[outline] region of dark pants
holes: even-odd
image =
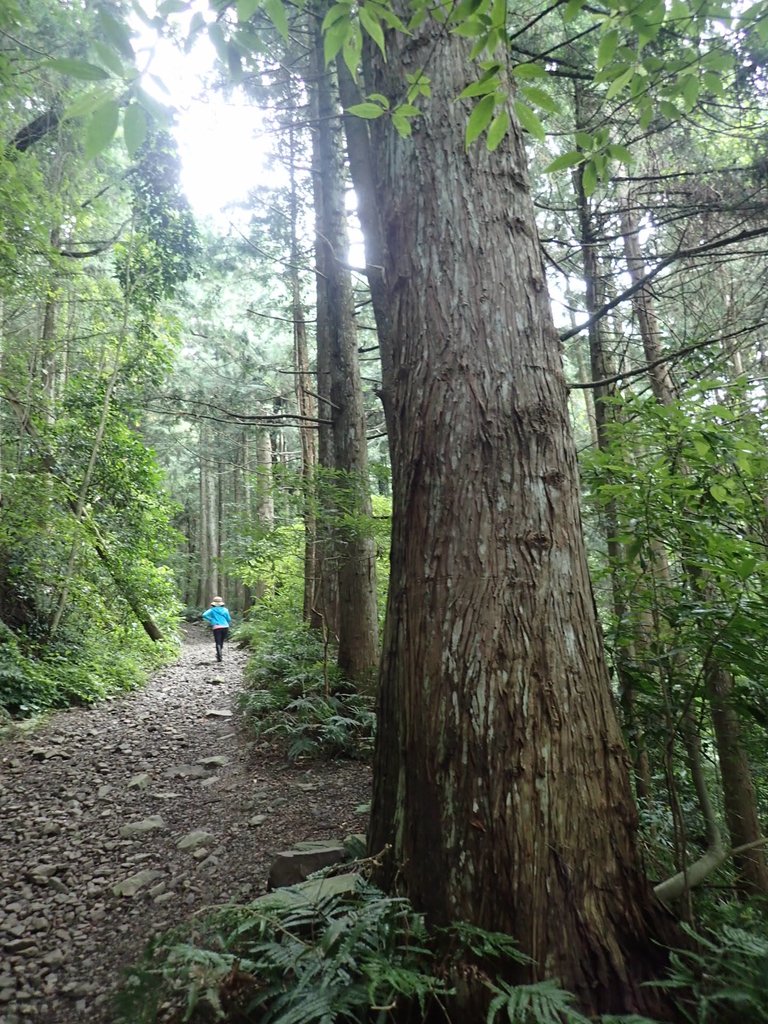
[[[223,655],[223,645],[229,634],[229,629],[226,627],[213,628],[213,632],[216,649],[216,655],[217,661],[222,661]]]

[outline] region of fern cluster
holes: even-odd
[[[693,1024],[768,1024],[768,937],[756,932],[724,925],[718,931],[702,935],[683,925],[692,943],[689,949],[672,951],[670,977],[660,986],[685,993],[682,1010]]]
[[[487,992],[485,1024],[657,1024],[639,1015],[586,1017],[575,1006],[575,997],[551,979],[517,986],[501,979],[512,963],[530,964],[509,935],[491,932],[463,922],[431,932],[406,899],[387,896],[357,873],[331,877],[327,875],[263,896],[249,904],[217,908],[184,932],[178,930],[156,941],[129,974],[121,994],[117,1019],[127,1024],[383,1024],[394,1020],[416,1024],[437,1019],[449,1024],[460,1024],[453,998],[459,985],[469,976]],[[706,939],[698,953],[676,954],[673,974],[665,987],[686,989],[681,1001],[690,1009],[690,991],[696,992],[699,1000],[689,1018],[697,1024],[720,1024],[724,1022],[765,1023],[768,941],[725,928],[722,943]]]
[[[252,646],[252,654],[246,673],[248,686],[239,700],[256,735],[276,739],[285,746],[288,757],[294,759],[304,756],[351,757],[368,757],[372,749],[375,721],[372,698],[356,691],[328,661],[328,654],[319,635],[305,628],[272,630],[269,623],[247,624],[238,634]]]
[[[170,935],[147,950],[144,961],[131,971],[120,998],[120,1019],[128,1024],[149,1024],[156,1021],[161,1007],[173,1007],[175,1021],[280,1024],[325,1024],[372,1021],[383,1024],[395,1007],[406,1001],[418,1008],[417,1019],[423,1016],[428,1001],[446,994],[446,983],[430,970],[432,959],[423,920],[404,899],[389,898],[358,876],[340,892],[333,884],[320,885],[319,890],[297,887],[278,891],[249,905],[225,907],[215,912],[191,936]]]

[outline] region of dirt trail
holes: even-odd
[[[246,900],[264,891],[271,854],[306,838],[337,838],[363,829],[365,822],[354,809],[369,798],[368,768],[348,762],[290,766],[264,744],[255,743],[238,722],[232,699],[240,687],[246,656],[229,643],[222,666],[215,663],[212,640],[202,629],[190,627],[179,662],[159,673],[145,690],[92,708],[57,713],[39,731],[0,741],[0,1023],[113,1024],[109,1000],[124,968],[135,960],[151,935],[178,923],[205,905]]]

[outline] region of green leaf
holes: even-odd
[[[381,116],[384,112],[384,108],[376,103],[370,102],[362,102],[348,107],[345,112],[366,119],[375,119]]]
[[[590,161],[584,164],[582,175],[582,185],[585,195],[588,197],[592,195],[597,185],[597,169],[594,161]]]
[[[568,2],[563,16],[566,23],[572,21],[578,14],[586,2],[586,0],[570,0]]]
[[[102,30],[106,38],[125,59],[133,60],[135,55],[130,36],[129,30],[111,14],[102,8],[98,13],[98,19]]]
[[[236,7],[237,17],[239,22],[245,22],[249,21],[259,8],[260,4],[260,0],[237,0]]]
[[[342,50],[343,59],[351,75],[356,79],[358,72],[362,50],[362,35],[358,24],[352,23],[347,37]]]
[[[397,108],[393,111],[392,118],[392,122],[395,129],[401,137],[406,138],[412,134],[412,128],[411,119]]]
[[[493,116],[493,112],[496,105],[497,98],[495,93],[484,97],[477,103],[468,120],[465,132],[465,147],[468,148],[489,125]]]
[[[226,63],[228,59],[228,55],[227,44],[223,29],[219,23],[212,23],[207,26],[207,31],[209,38],[221,60]]]
[[[625,71],[612,81],[606,93],[606,99],[612,99],[625,88],[634,77],[636,72],[634,66]]]
[[[539,141],[543,141],[545,137],[545,130],[539,119],[531,108],[521,102],[517,101],[514,105],[515,113],[522,128]]]
[[[585,158],[582,153],[575,151],[570,151],[557,157],[549,164],[544,169],[544,173],[552,173],[579,165],[584,162]]]
[[[103,69],[89,62],[67,58],[59,58],[48,61],[48,66],[54,70],[59,72],[81,80],[96,81],[101,81],[110,78],[109,73]]]
[[[616,51],[619,41],[619,34],[617,30],[613,29],[605,33],[601,38],[597,53],[596,64],[597,69],[601,69],[610,63]]]
[[[630,151],[627,147],[617,144],[610,144],[607,148],[608,155],[613,159],[627,165],[631,164],[633,159]]]
[[[84,152],[87,159],[91,159],[106,148],[114,137],[117,130],[119,117],[119,104],[114,100],[108,100],[94,111],[88,124],[86,132]]]
[[[125,143],[129,156],[134,157],[144,143],[148,129],[148,123],[146,111],[136,103],[132,103],[125,109],[123,121],[123,130]]]
[[[488,130],[486,145],[488,151],[495,151],[505,137],[509,129],[510,123],[510,118],[507,110],[502,110],[492,121]]]
[[[187,0],[163,0],[165,1],[158,6],[158,15],[164,18],[171,14],[185,12],[189,6]]]
[[[719,503],[727,501],[729,496],[727,490],[721,485],[716,483],[709,486],[709,492],[714,500]]]
[[[497,75],[490,75],[470,84],[459,94],[458,99],[465,99],[475,97],[483,96],[496,91],[500,83]]]
[[[683,80],[681,84],[681,90],[685,105],[686,112],[690,112],[696,104],[699,94],[699,80],[697,75],[688,75]]]
[[[559,106],[549,94],[543,89],[533,86],[526,86],[521,89],[521,95],[527,100],[539,108],[551,113],[559,113]]]
[[[140,87],[135,90],[136,99],[148,114],[151,119],[162,125],[168,125],[172,121],[173,115],[173,109],[165,106]]]
[[[584,150],[590,150],[594,147],[595,141],[593,135],[578,130],[575,134],[575,139],[577,146]]]
[[[660,100],[659,107],[664,116],[673,121],[678,120],[681,115],[680,110],[671,102],[667,100]]]
[[[93,47],[101,63],[118,77],[123,77],[125,70],[123,63],[118,53],[105,44],[100,41],[94,41]]]
[[[511,73],[516,78],[524,80],[531,79],[548,79],[547,71],[541,65],[530,63],[525,63],[514,66]]]
[[[93,89],[92,91],[82,94],[73,101],[64,111],[64,119],[67,120],[86,116],[92,113],[97,107],[101,105],[108,99],[113,98],[112,88],[109,86],[101,86]]]
[[[281,0],[265,0],[264,5],[265,10],[268,17],[282,38],[287,42],[289,37],[289,26],[286,8]]]
[[[351,14],[350,7],[346,4],[334,4],[326,14],[322,23],[321,30],[325,34],[330,27],[342,20],[349,22]]]
[[[352,24],[348,17],[340,18],[325,32],[324,39],[324,57],[326,65],[331,63],[342,49],[352,28]]]
[[[360,6],[358,12],[361,24],[368,34],[374,41],[378,47],[383,57],[386,59],[386,49],[383,29],[378,21],[371,11],[374,10],[373,5],[367,6]]]

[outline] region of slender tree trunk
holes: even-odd
[[[738,848],[752,843],[763,835],[757,810],[756,794],[750,765],[743,746],[741,724],[733,702],[734,683],[731,674],[709,660],[705,665],[705,689],[709,701],[715,735],[724,795],[724,811],[732,846]],[[735,865],[739,874],[740,886],[744,894],[768,894],[768,872],[764,847],[757,847],[734,856]]]
[[[323,262],[329,319],[331,416],[333,429],[336,477],[335,483],[347,524],[343,529],[338,524],[335,532],[335,548],[338,562],[339,610],[338,665],[349,678],[364,682],[370,678],[378,662],[378,618],[376,597],[375,547],[369,524],[372,515],[367,453],[366,421],[361,384],[352,282],[346,262],[348,248],[341,143],[331,72],[323,70],[322,41],[318,31],[316,38],[315,77],[313,84],[318,96],[317,132],[321,177],[315,184],[321,191],[320,246],[326,250]]]
[[[656,975],[666,957],[654,940],[668,937],[643,872],[635,842],[636,819],[627,764],[604,661],[581,534],[576,468],[557,336],[553,326],[528,183],[522,134],[513,117],[510,135],[493,155],[477,144],[465,152],[461,143],[467,110],[454,100],[466,84],[467,44],[427,19],[409,35],[392,37],[386,64],[372,52],[367,88],[397,101],[403,71],[416,72],[428,52],[432,96],[410,140],[400,140],[385,118],[373,125],[377,192],[389,255],[385,270],[394,327],[386,407],[393,455],[393,534],[391,579],[381,676],[370,850],[392,849],[378,878],[389,886],[400,885],[435,925],[461,920],[512,934],[535,964],[508,968],[511,980],[554,976],[576,992],[586,1012],[656,1012],[665,1000],[642,982]],[[484,1021],[484,1001],[470,982],[458,1008],[463,1022]]]
[[[304,419],[299,427],[301,451],[302,513],[304,528],[304,563],[303,620],[311,623],[315,604],[316,568],[316,510],[315,473],[317,460],[315,430],[309,420],[317,416],[316,402],[311,389],[306,323],[299,273],[298,214],[299,200],[295,175],[296,153],[296,137],[292,127],[290,134],[290,183],[291,251],[289,277],[290,281],[294,347],[293,351],[294,387],[297,411]]]
[[[639,287],[632,297],[632,304],[640,331],[646,362],[653,363],[663,355],[657,318],[652,297],[648,286]],[[639,285],[645,272],[645,267],[640,248],[638,235],[639,227],[630,196],[627,196],[621,210],[621,227],[626,261],[632,285]],[[669,404],[675,398],[675,389],[668,363],[661,363],[649,369],[649,376],[655,397],[663,404]]]
[[[637,701],[632,665],[636,659],[635,645],[617,646],[614,656],[627,739],[629,743],[634,771],[635,791],[638,798],[647,802],[651,792],[651,777],[645,742],[645,733],[637,713]],[[583,182],[583,166],[573,174],[580,228],[580,240],[585,288],[585,307],[588,317],[592,317],[605,301],[605,292],[598,254],[598,246],[592,213]],[[626,612],[620,577],[625,558],[623,546],[618,540],[618,513],[615,500],[609,500],[601,511],[600,520],[605,539],[610,571],[611,594],[615,619],[620,623]],[[612,395],[612,389],[604,384],[593,389],[593,421],[589,421],[599,451],[606,452],[610,446],[609,425],[617,416],[616,408],[607,401]],[[588,329],[590,371],[595,382],[610,377],[613,369],[605,341],[603,320],[595,320]],[[578,121],[581,116],[581,89],[578,82],[575,87],[575,103]]]

